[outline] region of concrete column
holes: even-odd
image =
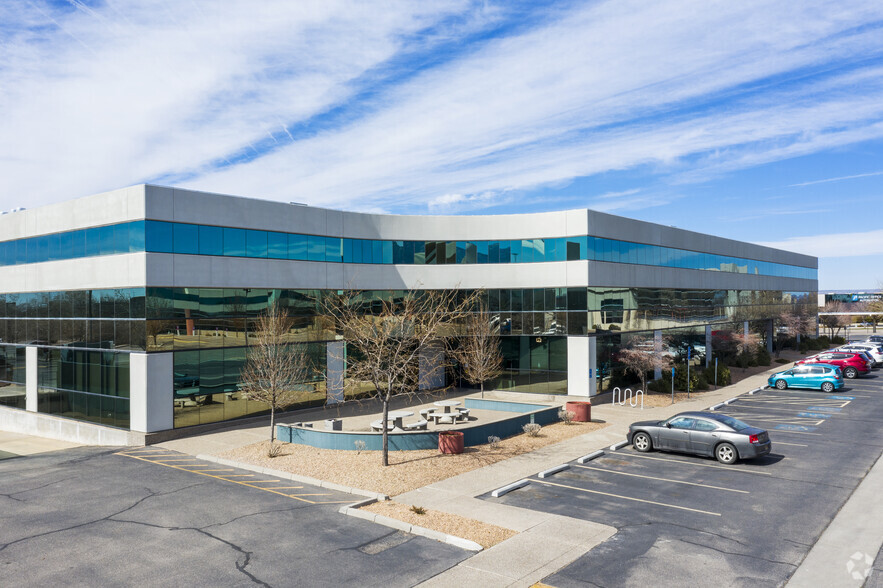
[[[709,325],[705,327],[705,336],[706,354],[705,359],[706,367],[708,367],[712,364],[713,344],[712,327]]]
[[[656,354],[661,353],[662,349],[662,330],[655,330],[653,334],[654,336],[654,350]],[[661,367],[656,367],[654,370],[654,374],[653,379],[660,379],[662,376],[662,371]]]
[[[773,339],[775,335],[774,330],[774,321],[771,319],[767,319],[767,342],[766,344],[767,352],[771,354],[773,353]]]
[[[597,385],[597,339],[594,337],[588,337],[589,371],[589,395],[592,396],[598,394]]]
[[[418,390],[431,390],[440,388],[444,386],[446,376],[444,366],[444,360],[445,356],[443,348],[438,344],[430,344],[419,351],[418,366],[419,371],[418,380]]]
[[[592,379],[592,372],[589,366],[589,337],[567,336],[567,355],[568,377],[567,391],[568,396],[586,397],[590,396],[590,382]]]
[[[743,335],[747,337],[749,333],[750,329],[749,328],[749,321],[744,321],[743,328]]]
[[[173,429],[174,378],[173,371],[173,353],[130,353],[130,430],[141,432],[154,432]]]
[[[25,406],[27,411],[34,412],[38,412],[38,351],[37,347],[30,346],[26,348],[26,367],[25,374],[26,402]]]
[[[336,404],[344,401],[344,392],[345,360],[346,349],[344,341],[331,341],[326,344],[326,404]]]

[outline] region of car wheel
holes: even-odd
[[[652,443],[651,439],[647,433],[642,432],[638,432],[633,436],[632,444],[635,449],[640,452],[649,452],[652,448]]]
[[[847,367],[843,372],[844,377],[848,378],[849,379],[855,379],[858,374],[857,370],[855,368],[851,367]]]
[[[824,382],[821,386],[821,390],[824,392],[829,393],[834,391],[834,386],[832,383],[828,382]]]
[[[734,446],[729,443],[722,443],[715,448],[715,457],[720,462],[728,465],[734,463],[738,458],[737,452]]]
[[[784,380],[780,379],[775,382],[775,387],[780,390],[783,390],[787,388],[787,382]]]

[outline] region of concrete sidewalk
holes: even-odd
[[[24,456],[65,449],[81,446],[80,444],[35,436],[4,431],[0,431],[0,459],[6,459],[14,457]]]

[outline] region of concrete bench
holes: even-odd
[[[377,431],[383,431],[383,424],[381,420],[377,420],[372,422],[370,426],[371,426],[372,430]],[[393,431],[395,427],[393,423],[387,423],[387,431]]]
[[[423,430],[427,429],[428,422],[425,418],[421,420],[410,424],[405,424],[403,428],[407,431],[416,430]]]
[[[459,414],[457,416],[458,420],[468,420],[470,410],[466,408],[459,408],[457,409]]]

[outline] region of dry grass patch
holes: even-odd
[[[544,426],[536,438],[521,434],[499,441],[494,449],[488,444],[467,448],[463,454],[447,455],[439,453],[437,449],[409,451],[389,451],[390,466],[381,466],[381,451],[328,450],[286,443],[277,458],[267,458],[267,441],[223,452],[218,456],[333,482],[339,484],[394,496],[552,444],[603,428],[607,423],[594,423],[560,423]]]
[[[413,505],[408,505],[390,501],[373,503],[361,509],[406,522],[413,525],[426,528],[473,541],[485,548],[495,545],[517,534],[516,531],[466,518],[458,515],[427,509],[424,514],[416,514],[412,509]]]

